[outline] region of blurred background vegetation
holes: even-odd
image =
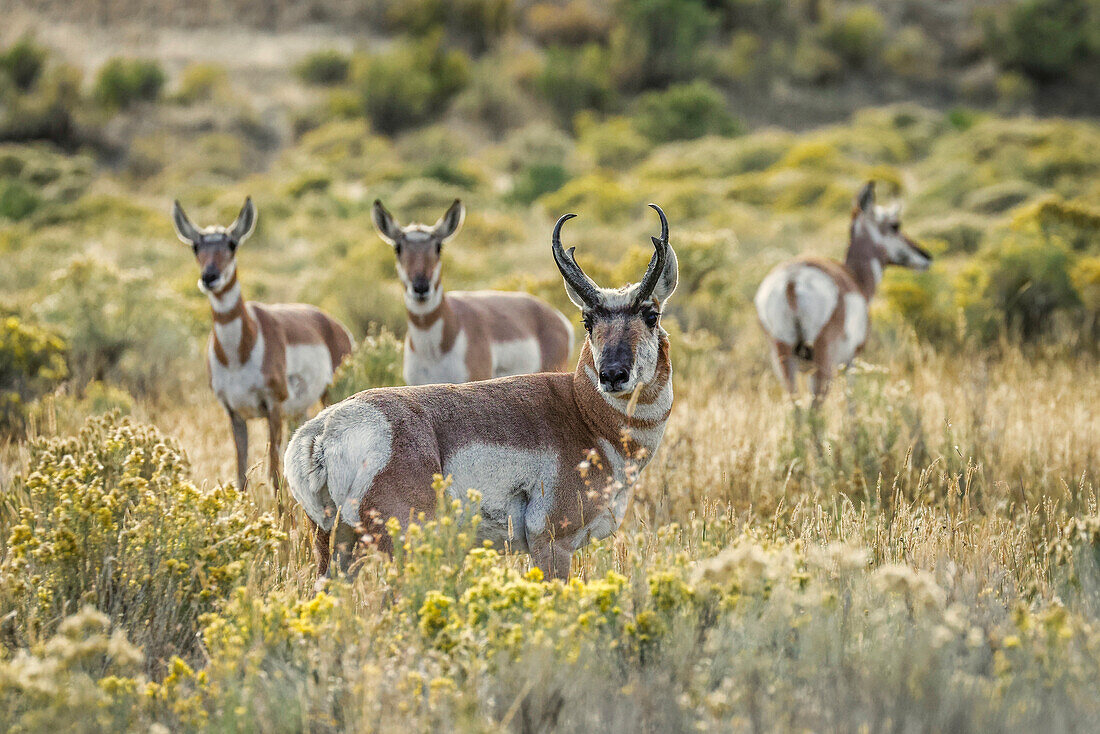
[[[380,196],[402,219],[433,219],[453,197],[469,202],[468,227],[446,254],[447,285],[522,288],[566,306],[545,248],[548,225],[566,209],[583,214],[570,233],[588,267],[608,284],[635,277],[645,259],[646,201],[658,200],[670,214],[684,274],[671,318],[686,344],[724,349],[752,337],[751,293],[768,267],[798,251],[841,255],[851,197],[861,181],[873,177],[906,203],[905,227],[938,256],[928,274],[893,273],[885,282],[876,317],[889,330],[911,330],[937,349],[1041,341],[1074,351],[1094,349],[1100,332],[1100,129],[1094,121],[1100,77],[1100,6],[1089,0],[977,0],[956,3],[733,0],[538,1],[503,0],[256,3],[243,0],[168,7],[154,0],[29,4],[13,13],[0,53],[0,298],[12,354],[5,359],[5,426],[18,427],[30,401],[60,386],[76,400],[90,384],[111,386],[141,399],[174,397],[201,377],[200,343],[207,319],[186,251],[176,245],[164,212],[178,196],[205,222],[225,220],[248,192],[260,203],[260,235],[241,252],[246,290],[250,298],[310,301],[330,309],[361,337],[375,327],[402,333],[403,312],[388,250],[371,232],[368,204]]]

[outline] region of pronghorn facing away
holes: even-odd
[[[896,204],[887,208],[875,205],[874,182],[868,182],[859,193],[850,226],[850,241],[844,265],[835,261],[808,258],[789,261],[774,268],[761,283],[754,300],[761,324],[772,340],[773,368],[793,396],[797,390],[798,367],[810,367],[815,406],[823,399],[838,365],[848,365],[863,346],[868,333],[868,304],[881,280],[885,265],[899,265],[918,270],[927,270],[933,257],[900,231],[900,207]]]
[[[237,247],[252,233],[258,214],[249,196],[235,222],[227,228],[214,226],[198,229],[189,220],[177,200],[173,207],[173,220],[178,237],[192,248],[202,272],[198,286],[210,299],[214,323],[206,354],[211,387],[230,417],[236,451],[238,488],[245,487],[247,462],[247,419],[264,417],[268,421],[270,476],[281,508],[279,489],[279,465],[283,415],[301,419],[310,406],[324,399],[335,369],[353,348],[349,332],[341,323],[312,306],[296,304],[267,305],[244,301],[237,276],[236,257]]]
[[[564,315],[529,294],[488,291],[444,293],[441,284],[441,247],[456,234],[464,219],[465,209],[458,199],[432,227],[416,224],[401,227],[379,201],[374,201],[373,220],[381,238],[395,249],[398,273],[404,285],[408,324],[404,353],[404,379],[410,385],[466,382],[527,373],[567,370],[573,339],[573,326]]]
[[[659,447],[673,400],[668,338],[660,323],[661,310],[677,284],[677,258],[668,243],[668,227],[663,213],[653,204],[661,218],[661,238],[653,238],[655,251],[642,282],[614,290],[599,288],[560,245],[560,229],[571,214],[559,219],[552,238],[553,253],[570,298],[582,311],[587,334],[575,372],[521,375],[459,385],[435,385],[367,390],[325,410],[295,432],[284,458],[290,491],[316,526],[315,547],[319,576],[329,571],[329,538],[337,519],[370,535],[386,551],[392,550],[382,522],[394,516],[404,524],[419,511],[433,515],[437,501],[430,487],[433,473],[453,476],[452,495],[463,500],[468,487],[482,491],[480,536],[501,548],[530,552],[535,563],[552,578],[568,577],[572,551],[615,531],[623,520],[632,492],[632,472],[641,469]]]

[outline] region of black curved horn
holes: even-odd
[[[648,205],[658,213],[661,223],[661,238],[651,237],[655,250],[634,300],[635,305],[639,305],[648,300],[651,296],[663,272],[667,258],[669,230],[666,216],[659,206],[652,203]]]
[[[573,214],[564,214],[556,223],[552,237],[552,248],[555,261],[564,280],[589,308],[595,306],[600,300],[598,288],[594,281],[582,271],[574,257],[575,248],[571,247],[568,251],[563,248],[560,237],[560,232],[564,222],[578,215]]]

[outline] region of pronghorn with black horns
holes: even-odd
[[[573,342],[573,326],[563,314],[529,294],[496,291],[444,292],[441,283],[441,253],[443,245],[455,236],[465,217],[465,208],[458,199],[432,227],[414,223],[402,228],[377,199],[371,213],[380,237],[394,248],[398,273],[403,284],[408,323],[404,352],[404,378],[408,385],[467,382],[504,376],[567,369]]]
[[[319,576],[329,571],[330,537],[338,516],[344,534],[354,526],[388,552],[391,542],[381,525],[392,516],[405,524],[420,511],[432,516],[437,500],[430,486],[434,474],[452,475],[451,495],[465,501],[468,487],[482,492],[480,536],[500,547],[528,553],[548,577],[563,578],[569,575],[572,553],[593,538],[604,538],[620,527],[632,495],[635,475],[658,450],[673,401],[669,344],[661,323],[662,309],[676,287],[678,270],[663,211],[651,204],[661,218],[661,236],[652,239],[655,250],[642,282],[613,290],[598,287],[577,265],[571,248],[565,252],[559,239],[563,223],[575,215],[563,215],[554,228],[551,247],[570,299],[581,310],[587,335],[574,373],[539,373],[457,385],[434,385],[367,390],[325,410],[294,433],[284,458],[290,491],[316,526],[315,549]]]
[[[208,343],[207,362],[211,387],[230,417],[236,451],[238,488],[245,488],[247,461],[247,419],[262,418],[267,419],[269,444],[269,472],[281,514],[282,508],[279,484],[283,417],[301,420],[310,406],[320,401],[327,404],[326,392],[335,370],[352,349],[352,339],[347,329],[338,321],[312,306],[297,304],[263,304],[243,301],[237,270],[236,254],[239,246],[253,231],[257,218],[256,209],[249,196],[235,221],[229,227],[211,226],[200,229],[191,223],[177,200],[173,206],[173,221],[179,239],[191,247],[202,272],[197,286],[208,296],[213,314],[213,329]]]
[[[927,270],[933,257],[901,232],[900,204],[884,207],[875,204],[874,182],[868,182],[859,193],[852,215],[849,245],[844,263],[814,258],[803,258],[779,264],[763,280],[754,299],[760,322],[772,341],[773,367],[792,395],[796,395],[798,368],[809,368],[814,405],[818,405],[824,397],[838,366],[849,365],[866,341],[869,325],[868,306],[882,278],[885,265],[898,265],[917,270]]]

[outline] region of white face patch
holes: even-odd
[[[654,421],[663,420],[671,408],[673,400],[673,390],[671,377],[666,383],[655,401],[651,403],[639,403],[634,406],[633,413],[629,412],[630,396],[621,397],[607,393],[599,389],[599,379],[592,367],[585,365],[584,370],[586,375],[606,403],[615,410],[623,415],[646,421]]]
[[[215,311],[224,312],[231,309],[241,297],[240,284],[236,283],[233,288],[220,296],[214,295],[219,291],[231,280],[236,270],[236,260],[232,259],[228,268],[222,271],[215,283],[208,287],[200,278],[197,282],[199,290],[207,294]]]
[[[900,232],[900,207],[896,204],[889,207],[876,206],[871,215],[861,216],[857,221],[857,227],[861,227],[880,248],[884,249],[888,263],[919,270],[927,269],[931,263],[930,259],[912,246]],[[876,283],[881,280],[881,264],[879,264],[879,274],[876,279]]]

